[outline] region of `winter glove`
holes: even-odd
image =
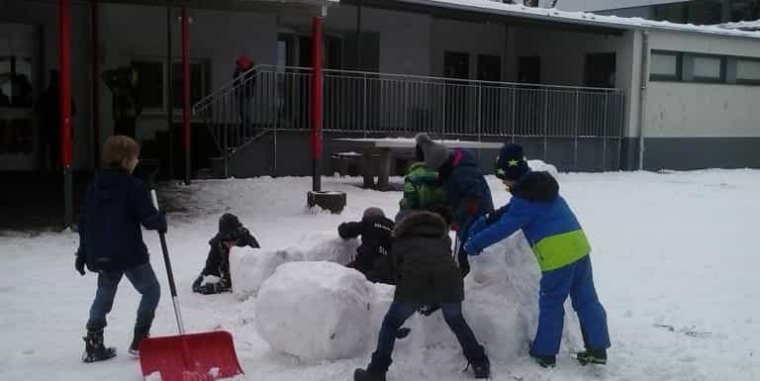
[[[470,267],[468,263],[460,263],[460,269],[462,277],[463,278],[464,278],[468,275],[470,271]]]
[[[208,295],[217,294],[229,291],[229,287],[228,289],[223,283],[219,282],[220,283],[209,283],[203,286],[201,286],[200,293],[204,295]]]
[[[82,255],[77,255],[75,261],[75,268],[78,273],[82,276],[86,275],[85,269],[86,257]]]
[[[396,339],[403,339],[407,337],[411,331],[409,328],[405,327],[398,329],[395,334]]]
[[[440,305],[435,304],[437,305],[427,305],[422,307],[419,311],[419,313],[425,316],[429,316],[435,312],[440,309]]]
[[[162,222],[158,229],[157,229],[160,234],[166,234],[168,230],[168,225],[165,217],[165,213],[162,211],[161,210],[162,218]]]

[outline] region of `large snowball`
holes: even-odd
[[[545,162],[541,160],[529,160],[528,163],[529,167],[534,171],[543,171],[548,172],[556,179],[558,179],[558,171],[554,165]]]
[[[353,357],[365,350],[369,341],[368,324],[371,320],[372,303],[375,298],[373,289],[361,273],[332,262],[319,262],[303,261],[284,264],[278,267],[274,274],[260,287],[256,309],[256,328],[260,335],[269,343],[273,350],[293,355],[306,362],[311,362]]]
[[[230,255],[230,273],[233,285],[233,295],[239,300],[244,300],[257,294],[262,283],[274,273],[277,267],[284,263],[303,260],[303,253],[296,249],[274,250],[268,250],[245,248],[232,248]]]

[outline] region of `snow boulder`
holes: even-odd
[[[230,273],[232,280],[233,288],[233,295],[239,300],[244,300],[257,294],[262,283],[274,273],[277,267],[284,263],[304,260],[304,256],[302,252],[296,249],[274,250],[267,250],[235,247],[231,250],[229,258],[230,262]]]
[[[356,251],[360,243],[358,239],[349,239],[345,240],[337,237],[337,230],[335,234],[320,234],[308,240],[308,249],[304,249],[304,260],[311,261],[327,261],[334,262],[339,264],[346,265],[352,261],[356,254]]]
[[[371,320],[372,301],[375,297],[373,289],[361,273],[338,264],[325,261],[319,262],[304,261],[284,264],[278,267],[274,274],[261,285],[256,306],[256,328],[260,336],[267,341],[274,351],[291,354],[306,362],[328,361],[352,357],[364,352],[369,340],[368,324]]]
[[[555,166],[547,163],[541,160],[529,160],[528,163],[529,167],[534,171],[540,171],[549,172],[554,178],[558,180],[558,171]]]

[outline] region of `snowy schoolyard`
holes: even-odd
[[[694,172],[650,173],[560,174],[561,190],[580,220],[590,240],[597,289],[608,314],[612,343],[608,367],[579,367],[564,347],[555,370],[543,370],[529,360],[526,353],[506,359],[493,359],[493,380],[542,380],[760,380],[760,303],[758,238],[760,207],[760,170],[712,170]],[[358,219],[366,206],[379,206],[392,216],[401,196],[398,192],[381,193],[357,188],[360,179],[324,178],[323,189],[346,191],[349,205],[341,216],[306,211],[304,206],[310,178],[198,181],[190,186],[169,186],[162,198],[173,197],[179,209],[168,216],[170,226],[167,238],[177,280],[184,317],[189,332],[225,329],[231,332],[248,381],[283,380],[350,380],[354,368],[366,366],[370,351],[333,362],[305,363],[289,355],[274,353],[256,331],[256,298],[241,303],[231,294],[203,296],[190,293],[190,285],[201,269],[219,216],[227,211],[237,214],[265,248],[300,246],[306,251],[314,238],[336,235],[336,225],[348,219]],[[4,272],[0,279],[0,380],[140,381],[139,362],[126,355],[139,296],[125,280],[121,285],[106,333],[106,343],[118,347],[119,357],[103,363],[83,364],[80,360],[83,344],[84,325],[96,285],[96,275],[78,276],[72,265],[79,237],[72,233],[1,232],[0,241]],[[471,380],[471,373],[460,373],[466,364],[456,347],[433,346],[414,356],[397,353],[388,380]],[[149,232],[144,235],[162,288],[162,298],[152,333],[157,336],[177,333],[157,237]],[[495,178],[488,178],[498,206],[510,197]]]

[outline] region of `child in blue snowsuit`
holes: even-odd
[[[511,144],[502,147],[496,166],[496,176],[502,180],[512,194],[512,199],[507,205],[486,217],[479,219],[473,226],[464,247],[468,255],[477,255],[485,248],[510,236],[521,229],[532,248],[542,272],[540,285],[538,329],[529,354],[543,367],[555,366],[563,329],[564,303],[569,294],[574,309],[578,314],[586,350],[577,354],[578,361],[582,364],[606,364],[607,357],[606,350],[610,345],[605,311],[598,299],[593,282],[591,263],[589,258],[590,246],[584,233],[574,214],[559,193],[559,185],[548,172],[531,172],[524,157],[522,146]]]

